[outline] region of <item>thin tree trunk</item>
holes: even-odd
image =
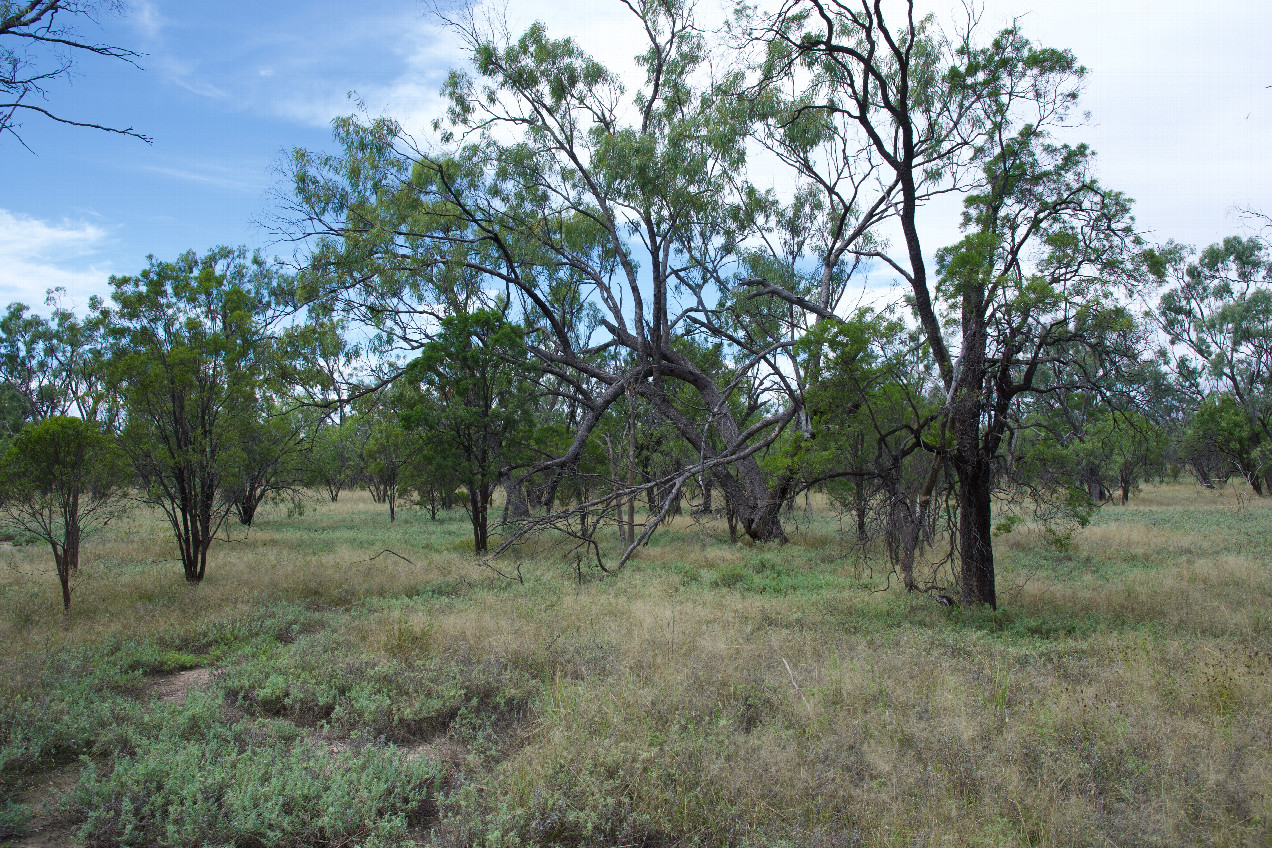
[[[634,403],[635,393],[629,393],[628,400],[628,453],[627,484],[630,494],[627,505],[627,526],[630,540],[635,540],[635,509],[636,495],[632,490],[635,484],[635,448],[636,432]]]
[[[70,580],[70,566],[67,559],[65,547],[59,552],[57,544],[53,548],[57,573],[61,589],[64,608],[64,613],[69,612],[71,603]]]

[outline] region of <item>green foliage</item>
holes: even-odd
[[[136,703],[125,695],[131,675],[121,658],[108,651],[81,650],[68,652],[50,661],[38,679],[19,693],[10,691],[0,702],[0,784],[8,784],[18,775],[38,772],[94,751],[98,743],[111,729],[130,725],[140,713]]]
[[[329,422],[321,424],[313,431],[305,463],[305,481],[308,485],[324,489],[330,501],[335,503],[342,491],[353,486],[363,472],[362,453],[359,435],[360,422],[356,416],[351,415],[340,422]]]
[[[523,462],[533,433],[532,398],[523,330],[492,309],[442,317],[438,332],[406,370],[402,380],[409,390],[400,396],[400,413],[403,426],[423,439],[434,477],[451,480],[467,489],[476,553],[484,553],[487,545],[487,511],[492,491],[507,469]]]
[[[257,844],[319,845],[323,846],[395,844],[405,839],[409,828],[425,823],[435,808],[434,796],[440,787],[439,767],[423,759],[407,760],[393,748],[364,743],[334,754],[319,742],[302,738],[286,725],[274,722],[244,722],[231,726],[219,723],[221,709],[214,698],[194,693],[182,706],[168,711],[153,734],[136,740],[132,751],[102,771],[89,762],[68,804],[84,820],[78,835],[87,845],[174,846],[232,846],[249,840]]]
[[[223,684],[240,707],[260,716],[284,718],[302,725],[317,725],[342,733],[365,733],[398,742],[429,739],[446,732],[465,711],[495,714],[522,711],[536,686],[523,670],[507,667],[468,667],[462,662],[448,662],[428,657],[426,652],[404,647],[404,643],[419,648],[418,639],[405,643],[398,637],[384,646],[402,656],[370,658],[356,646],[329,633],[302,638],[285,648],[234,663]]]
[[[96,423],[66,416],[55,416],[25,427],[12,441],[0,472],[0,508],[23,511],[30,516],[22,525],[32,532],[30,524],[57,536],[62,534],[50,532],[64,527],[71,501],[81,498],[108,499],[128,482],[128,471],[125,459],[112,436]],[[86,505],[79,513],[83,517],[90,507]]]
[[[1,434],[13,435],[26,421],[38,421],[52,416],[73,414],[86,420],[114,421],[118,414],[118,402],[105,383],[102,328],[99,311],[100,301],[95,297],[90,299],[88,316],[82,319],[60,305],[61,288],[50,291],[45,305],[53,308],[48,318],[32,313],[25,304],[11,304],[0,319],[0,416]]]
[[[1272,260],[1262,239],[1233,236],[1209,247],[1194,259],[1191,249],[1171,242],[1154,255],[1153,269],[1167,286],[1158,303],[1158,314],[1172,346],[1162,357],[1174,360],[1177,379],[1200,403],[1184,438],[1184,452],[1204,482],[1221,471],[1215,467],[1216,460],[1243,475],[1257,491],[1263,492],[1272,437]]]
[[[0,842],[26,835],[31,811],[28,805],[16,803],[8,799],[0,799]]]

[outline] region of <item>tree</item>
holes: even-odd
[[[7,132],[19,139],[17,116],[34,112],[60,123],[130,136],[149,142],[149,138],[131,128],[117,128],[97,123],[74,120],[62,116],[36,102],[47,100],[49,83],[72,76],[76,58],[89,54],[134,64],[141,54],[121,47],[95,43],[78,33],[75,23],[85,21],[95,22],[102,12],[117,12],[123,4],[117,0],[0,0],[0,101],[0,136]]]
[[[1247,410],[1233,392],[1214,391],[1205,398],[1194,413],[1184,437],[1185,455],[1189,457],[1204,484],[1209,484],[1216,475],[1226,479],[1233,470],[1247,481],[1257,496],[1265,497],[1265,483],[1272,474],[1272,454],[1265,432],[1251,420]],[[1217,474],[1213,467],[1215,458],[1230,469]]]
[[[311,439],[305,438],[314,432],[312,411],[295,405],[289,398],[271,396],[263,392],[257,392],[250,407],[244,410],[229,410],[238,422],[236,443],[229,465],[230,471],[225,479],[223,496],[233,503],[235,513],[241,524],[250,527],[260,506],[266,499],[279,500],[290,497],[293,505],[299,505],[303,480],[303,467],[311,458]]]
[[[329,421],[322,423],[312,432],[305,465],[305,481],[307,485],[317,486],[325,490],[331,502],[336,503],[342,490],[352,486],[362,473],[361,456],[361,445],[358,439],[359,419],[351,415],[340,422]]]
[[[780,389],[793,341],[729,335],[716,316],[741,242],[749,234],[764,199],[743,178],[749,124],[737,101],[711,82],[708,49],[685,1],[650,0],[629,4],[642,39],[639,61],[647,75],[627,108],[620,79],[568,39],[553,39],[537,24],[515,40],[490,34],[474,21],[458,21],[454,30],[473,58],[473,73],[454,72],[445,88],[450,102],[441,145],[422,151],[393,121],[342,120],[336,125],[342,156],[318,156],[298,150],[294,163],[299,228],[320,238],[311,262],[318,285],[311,295],[410,348],[428,341],[435,319],[506,301],[528,333],[528,349],[560,395],[581,412],[567,450],[529,469],[535,475],[554,475],[550,491],[577,468],[597,423],[618,399],[634,392],[688,444],[695,467],[682,469],[666,490],[669,496],[689,480],[707,473],[723,491],[746,534],[757,540],[784,540],[779,513],[789,482],[767,476],[758,458],[799,414],[799,401],[741,408],[755,415],[739,421],[730,397]],[[731,373],[724,383],[701,367],[677,343],[703,330],[729,340]],[[693,395],[703,421],[685,416],[671,398],[677,385]]]
[[[1198,409],[1200,427],[1189,440],[1195,450],[1205,444],[1232,460],[1258,493],[1263,495],[1262,468],[1265,460],[1254,460],[1272,448],[1272,260],[1262,239],[1233,236],[1205,249],[1194,262],[1191,249],[1171,242],[1153,255],[1154,268],[1166,287],[1159,300],[1158,317],[1172,347],[1162,353],[1173,362],[1178,381],[1199,401],[1210,399]],[[1233,412],[1244,416],[1245,422],[1234,421]]]
[[[1120,492],[1120,500],[1123,505],[1128,504],[1132,489],[1138,489],[1138,485],[1150,468],[1159,463],[1164,451],[1164,434],[1160,427],[1140,413],[1116,411],[1101,408],[1075,447],[1082,463],[1092,469],[1092,482],[1103,488],[1112,488],[1105,485],[1106,480],[1111,481]],[[1099,500],[1099,493],[1092,492],[1092,500]]]
[[[1036,47],[1012,27],[981,48],[966,34],[949,41],[907,3],[894,24],[881,0],[793,0],[755,26],[769,48],[759,75],[772,123],[784,148],[798,152],[830,147],[843,153],[787,155],[801,177],[816,185],[841,187],[840,219],[822,253],[854,256],[887,266],[907,284],[907,304],[938,372],[944,407],[916,436],[939,460],[914,502],[914,525],[922,526],[942,465],[957,478],[957,534],[962,600],[996,607],[991,524],[994,485],[1005,439],[1041,368],[1064,365],[1069,382],[1085,381],[1076,356],[1083,347],[1112,352],[1129,318],[1117,305],[1117,285],[1130,281],[1136,241],[1126,199],[1093,180],[1089,149],[1051,142],[1047,128],[1066,122],[1084,71],[1068,51]],[[920,210],[932,197],[953,192],[965,195],[964,240],[940,253],[933,275],[918,223]],[[762,276],[746,281],[756,290],[833,320],[834,311]],[[895,255],[877,235],[884,223],[897,227],[902,237]]]
[[[398,412],[403,403],[399,396],[389,395],[378,405],[361,414],[357,420],[365,426],[364,435],[362,465],[373,500],[388,505],[391,523],[395,521],[397,500],[402,488],[402,473],[417,452],[418,440],[404,428]]]
[[[826,486],[833,500],[850,509],[855,517],[857,542],[865,544],[871,537],[869,525],[872,512],[879,513],[888,552],[907,591],[921,587],[915,571],[915,554],[920,538],[932,536],[932,528],[915,524],[909,505],[931,473],[932,460],[913,435],[939,414],[940,402],[931,393],[930,363],[916,353],[922,346],[895,316],[863,308],[844,320],[820,322],[800,340],[810,378],[808,392],[808,435],[797,443],[804,480]]]
[[[47,318],[33,312],[24,304],[12,303],[0,318],[0,381],[12,407],[14,421],[8,425],[9,433],[15,432],[27,421],[38,421],[52,416],[73,413],[84,419],[113,423],[118,413],[118,407],[106,386],[102,354],[104,342],[97,298],[90,299],[88,316],[82,319],[60,305],[61,289],[49,290],[45,304],[53,309]]]
[[[65,611],[71,604],[70,576],[78,570],[81,539],[92,526],[104,524],[117,514],[121,502],[121,487],[128,479],[127,462],[110,435],[94,422],[58,415],[27,426],[13,440],[0,471],[0,509],[21,528],[48,543],[52,548]]]
[[[525,445],[532,433],[531,398],[527,376],[526,349],[522,330],[491,309],[444,317],[436,338],[424,346],[419,356],[408,366],[403,379],[417,394],[403,397],[402,420],[406,428],[419,434],[426,452],[436,451],[449,461],[454,479],[466,489],[476,553],[486,553],[489,533],[489,507],[495,487],[508,477],[508,469],[524,458]]]
[[[256,396],[264,367],[262,347],[277,271],[258,254],[249,256],[244,248],[217,247],[201,257],[190,251],[171,263],[150,259],[149,267],[136,276],[111,277],[114,306],[103,311],[112,347],[111,374],[125,397],[125,421],[121,443],[134,465],[143,498],[165,512],[176,538],[186,579],[191,583],[201,583],[206,571],[208,549],[235,503],[223,490],[229,478],[243,470],[240,445],[246,431],[257,422]]]

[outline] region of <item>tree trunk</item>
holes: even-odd
[[[64,608],[64,613],[69,612],[71,601],[71,595],[69,583],[71,570],[65,547],[60,550],[58,545],[54,544],[53,547],[56,569],[61,589]]]
[[[868,539],[867,527],[866,523],[868,502],[866,498],[865,487],[862,480],[859,476],[855,481],[854,504],[856,519],[857,537],[858,543],[865,543]]]
[[[71,495],[68,511],[65,516],[64,533],[64,552],[69,573],[77,573],[79,569],[78,555],[79,551],[81,531],[78,519],[78,514],[80,499],[80,493],[76,492]]]
[[[485,553],[487,548],[487,532],[488,498],[483,485],[475,484],[469,484],[469,501],[474,542],[474,550],[476,554]]]
[[[992,546],[992,520],[991,469],[988,461],[978,456],[971,461],[955,464],[959,487],[959,549],[961,564],[963,602],[968,605],[985,604],[996,610],[994,562]]]
[[[922,518],[911,511],[911,506],[908,502],[902,505],[901,514],[903,523],[902,530],[902,544],[899,566],[901,573],[903,586],[908,593],[917,590],[917,583],[914,574],[914,566],[922,532]]]
[[[628,399],[628,438],[627,485],[630,493],[635,485],[635,474],[636,454],[635,450],[636,436],[636,431],[634,401],[635,396],[634,392],[629,392]],[[627,505],[627,519],[628,545],[636,539],[635,527],[635,509],[636,495],[633,491],[629,497]]]
[[[236,512],[241,524],[250,527],[253,522],[255,513],[261,503],[262,497],[253,492],[249,491],[236,501],[235,506]]]
[[[510,518],[516,520],[528,518],[530,514],[530,509],[524,494],[521,480],[512,478],[511,475],[505,475],[500,480],[499,485],[503,488],[506,498],[503,522],[506,523]]]
[[[730,542],[735,543],[738,538],[737,516],[731,501],[726,490],[725,497],[725,515],[729,533]]]
[[[783,499],[772,498],[752,509],[744,516],[739,516],[743,529],[753,541],[767,541],[784,542],[788,541],[780,520],[780,511]]]

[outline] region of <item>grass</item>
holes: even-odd
[[[833,515],[795,516],[786,547],[730,545],[724,526],[679,519],[618,576],[578,585],[571,562],[547,540],[520,555],[524,584],[497,579],[461,549],[469,531],[462,511],[436,522],[405,509],[394,523],[362,493],[294,515],[267,510],[251,532],[217,544],[203,586],[185,587],[162,523],[141,510],[87,543],[70,616],[63,618],[48,553],[37,547],[0,549],[0,843],[21,833],[34,808],[29,791],[49,769],[83,763],[79,782],[65,797],[42,799],[60,828],[86,845],[799,846],[1266,845],[1272,835],[1272,503],[1182,486],[1147,487],[1127,507],[1108,507],[1060,553],[1029,527],[997,539],[1002,610],[953,610],[885,588],[884,568],[850,544]],[[155,680],[198,666],[212,670],[211,683],[178,703],[155,699]]]

